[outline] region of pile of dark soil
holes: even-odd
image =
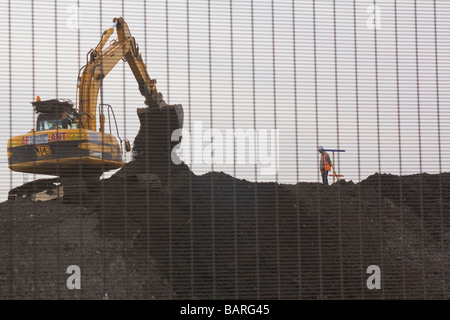
[[[112,299],[142,299],[149,293],[148,298],[171,299],[173,293],[166,281],[160,278],[155,261],[150,261],[148,268],[150,275],[145,283],[138,273],[136,263],[133,257],[133,244],[129,241],[100,236],[98,229],[98,217],[89,209],[81,205],[65,204],[58,200],[32,202],[28,197],[27,199],[10,200],[0,205],[0,299],[103,299],[106,295]],[[79,265],[81,272],[81,290],[68,290],[66,282],[70,275],[66,273],[70,265]]]
[[[271,183],[254,183],[237,179],[223,173],[210,173],[199,177],[187,172],[174,177],[171,187],[161,183],[167,192],[154,192],[138,183],[117,177],[104,182],[104,200],[96,210],[105,212],[101,230],[109,237],[133,240],[134,247],[143,261],[150,256],[158,262],[163,277],[169,281],[178,298],[223,299],[332,299],[347,298],[424,299],[449,298],[449,260],[450,238],[448,214],[450,174],[397,177],[389,175],[374,175],[359,184],[343,181],[330,187],[312,183],[300,183],[294,186]],[[366,272],[370,265],[380,266],[382,278],[382,290],[368,290],[366,283],[369,276]],[[443,193],[432,193],[441,185]],[[124,192],[114,193],[119,184]],[[382,185],[380,193],[378,182]]]
[[[170,159],[171,144],[159,149],[159,160],[155,161],[155,150],[143,147],[146,140],[163,147],[165,136],[156,142],[148,127],[155,126],[141,117],[141,129],[135,141],[135,148],[140,151],[131,162],[112,178],[102,182],[97,211],[105,213],[100,224],[104,236],[132,240],[139,260],[144,261],[150,256],[158,262],[163,277],[168,280],[178,298],[221,299],[290,299],[383,298],[387,299],[418,298],[449,298],[450,230],[449,226],[450,174],[431,175],[425,174],[400,177],[395,175],[375,174],[358,184],[342,181],[330,186],[313,183],[300,183],[296,185],[285,185],[273,183],[253,183],[216,172],[196,177],[185,165],[174,165]],[[367,269],[372,264],[381,268],[382,290],[367,289]],[[141,178],[156,173],[160,178],[160,185]],[[145,263],[141,263],[141,274],[146,274]]]
[[[150,133],[148,120],[141,118],[141,129],[135,141],[135,158],[111,178],[100,181],[88,202],[72,205],[56,200],[44,202],[33,202],[27,198],[0,203],[0,298],[28,298],[101,299],[106,292],[111,299],[430,299],[449,299],[450,235],[450,174],[398,176],[376,173],[360,183],[341,181],[330,186],[313,183],[290,185],[271,183],[255,183],[234,178],[227,174],[215,172],[196,177],[185,164],[175,165],[170,160],[171,143]],[[69,265],[79,265],[82,273],[82,290],[67,290],[65,271]],[[366,283],[369,276],[366,269],[372,265],[380,266],[381,273],[381,290],[369,290]]]

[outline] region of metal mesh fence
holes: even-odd
[[[292,300],[310,299],[449,299],[449,196],[450,118],[449,3],[445,1],[295,1],[291,0],[201,1],[2,1],[0,10],[3,40],[0,44],[2,62],[0,97],[5,112],[0,121],[2,147],[0,198],[0,297],[4,299],[220,299]]]

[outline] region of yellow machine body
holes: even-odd
[[[41,131],[33,131],[24,135],[12,137],[8,142],[8,156],[9,168],[14,171],[58,176],[64,173],[74,172],[75,173],[81,168],[85,171],[97,172],[99,173],[119,168],[124,165],[121,147],[118,143],[116,138],[112,135],[79,128],[81,129],[64,129]]]

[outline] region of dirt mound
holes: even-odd
[[[162,148],[160,161],[155,161],[150,148],[145,149],[142,144],[154,138],[147,136],[150,124],[141,118],[141,129],[134,146],[141,152],[115,176],[103,182],[100,206],[96,209],[108,213],[102,222],[102,230],[110,236],[132,239],[143,260],[150,255],[161,265],[161,271],[179,298],[220,299],[256,299],[379,298],[448,298],[449,232],[450,174],[432,175],[425,174],[402,177],[376,173],[359,184],[343,181],[327,187],[317,183],[300,183],[296,185],[282,185],[274,183],[255,183],[234,178],[227,174],[217,172],[196,176],[184,165],[174,165],[170,160],[171,143]],[[378,264],[382,271],[382,290],[367,290],[367,267]],[[138,181],[137,176],[156,172],[160,177],[160,193],[153,183]]]
[[[214,173],[198,176],[179,168],[172,181],[172,189],[163,183],[162,188],[167,192],[155,193],[133,181],[113,179],[105,182],[105,201],[101,202],[101,210],[108,212],[102,225],[106,234],[128,239],[134,237],[133,243],[143,259],[149,255],[158,261],[163,275],[172,285],[179,298],[220,299],[294,299],[379,298],[392,299],[412,298],[421,299],[449,297],[447,270],[449,266],[448,214],[444,204],[449,202],[450,175],[446,174],[422,180],[424,207],[417,206],[418,194],[416,186],[420,177],[371,176],[361,184],[343,182],[330,186],[312,183],[300,183],[294,186],[271,183],[254,183],[237,179],[223,173]],[[378,264],[382,271],[382,290],[367,290],[367,267]],[[438,198],[427,199],[426,191],[439,187],[438,180],[443,189]],[[126,193],[112,194],[117,185],[125,186]],[[382,182],[382,193],[378,192],[378,182]],[[402,199],[395,191],[402,188]]]
[[[144,282],[136,271],[137,264],[132,243],[100,236],[98,230],[98,218],[88,209],[82,206],[65,204],[57,200],[32,202],[29,198],[0,203],[0,299],[103,299],[106,293],[111,299],[131,299],[156,298],[170,299],[173,295],[166,281],[159,278],[156,264],[152,262],[148,267],[153,280],[145,283],[147,287],[143,289]],[[81,272],[81,290],[68,290],[66,282],[70,274],[65,273],[70,265],[79,265]]]
[[[422,299],[449,299],[450,235],[450,174],[398,176],[376,173],[360,183],[341,181],[328,187],[314,182],[286,185],[274,183],[255,183],[235,178],[220,171],[198,176],[192,173],[186,165],[174,165],[169,157],[174,143],[152,131],[149,117],[141,117],[141,129],[135,141],[135,158],[111,178],[103,180],[96,185],[89,201],[76,205],[65,204],[58,200],[34,203],[28,198],[10,200],[0,205],[0,298],[28,298],[101,299],[106,292],[111,299]],[[82,271],[82,290],[67,290],[65,269],[70,265],[79,265]],[[366,283],[368,278],[367,267],[378,265],[381,271],[381,290],[368,290]]]

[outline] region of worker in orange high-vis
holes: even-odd
[[[329,171],[331,171],[332,162],[331,161],[330,157],[326,151],[325,153],[323,146],[319,146],[318,150],[320,154],[320,170],[323,184],[329,185],[328,184],[328,179]]]

